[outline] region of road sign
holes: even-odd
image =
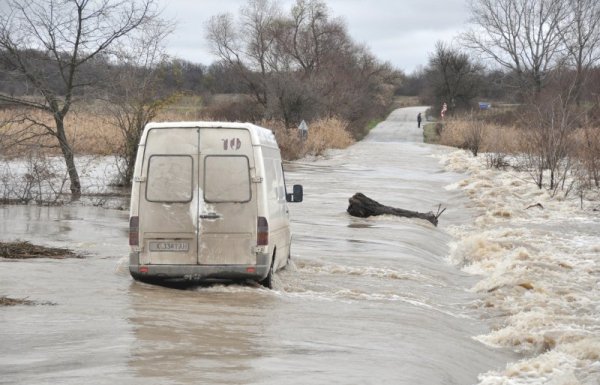
[[[308,130],[309,128],[307,124],[303,119],[298,127],[298,128],[300,135],[300,137],[305,141],[308,135]]]

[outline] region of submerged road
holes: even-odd
[[[449,150],[422,143],[422,133],[416,126],[416,114],[425,108],[407,108],[394,111],[387,120],[379,124],[364,141],[319,160],[293,162],[287,166],[287,184],[303,183],[306,201],[290,206],[294,236],[292,266],[277,275],[273,291],[250,285],[223,285],[177,290],[133,282],[127,271],[127,212],[87,207],[56,207],[0,206],[0,240],[19,239],[54,246],[69,247],[92,256],[82,260],[56,260],[0,261],[0,295],[39,301],[40,305],[0,308],[0,384],[453,384],[477,384],[477,375],[515,360],[513,353],[491,349],[471,338],[490,329],[473,304],[478,298],[468,290],[476,280],[447,261],[450,238],[445,227],[469,222],[473,215],[461,191],[444,189],[462,176],[444,171],[436,156]],[[437,209],[438,203],[447,208],[437,228],[426,221],[394,217],[354,218],[345,213],[348,198],[358,191],[386,205],[424,212]]]

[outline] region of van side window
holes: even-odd
[[[219,203],[223,202],[240,203],[251,201],[251,191],[249,161],[246,156],[225,156],[207,155],[204,160],[204,201],[212,203]]]
[[[193,187],[193,160],[191,156],[183,155],[152,155],[149,160],[146,189],[146,200],[151,202],[180,203],[192,201]]]

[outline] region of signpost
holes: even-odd
[[[300,138],[304,141],[307,139],[308,135],[308,130],[309,128],[307,124],[303,119],[298,127]]]

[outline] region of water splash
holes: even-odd
[[[470,157],[466,152],[457,151],[441,158],[447,169],[468,173],[465,179],[446,188],[461,189],[467,193],[479,214],[472,225],[456,226],[449,230],[458,239],[451,246],[450,260],[469,273],[482,275],[482,279],[470,289],[482,298],[477,304],[483,316],[491,319],[497,326],[492,332],[475,337],[478,341],[494,347],[508,347],[529,357],[520,361],[508,364],[504,371],[491,371],[479,376],[480,384],[596,384],[600,382],[600,265],[600,219],[593,213],[581,208],[579,199],[567,199],[553,196],[545,190],[540,190],[530,181],[527,173],[515,171],[499,171],[486,168],[483,159]],[[583,206],[591,207],[598,201],[586,201]]]

